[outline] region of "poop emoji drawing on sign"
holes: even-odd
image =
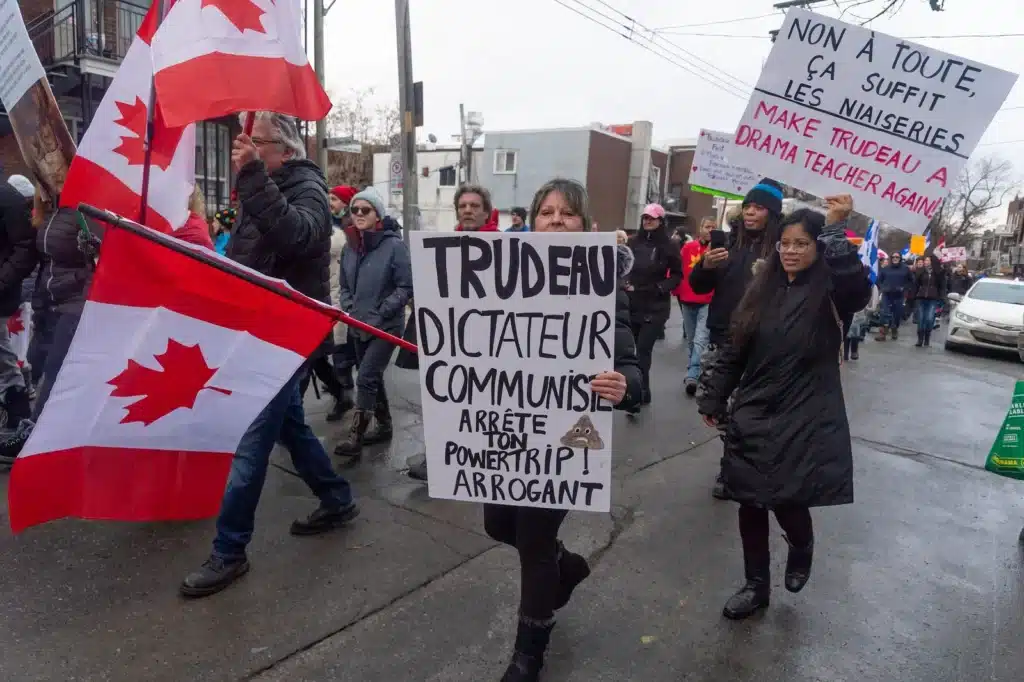
[[[588,415],[584,415],[571,427],[561,439],[561,445],[575,449],[582,448],[596,450],[600,450],[604,448],[604,444],[592,421]]]

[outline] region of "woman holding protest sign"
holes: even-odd
[[[521,593],[517,633],[512,660],[502,678],[502,682],[537,682],[554,622],[554,611],[567,604],[575,587],[589,575],[590,569],[585,557],[568,551],[558,539],[559,530],[568,510],[486,504],[484,508],[484,523],[487,534],[494,539],[515,548],[519,554],[521,570]],[[614,345],[614,368],[593,377],[590,383],[592,391],[619,409],[629,409],[640,401],[642,390],[642,381],[630,326],[628,297],[621,288],[617,288]],[[581,184],[573,180],[555,179],[540,187],[533,200],[528,221],[535,232],[588,232],[590,227],[587,192]],[[624,277],[632,259],[621,252],[626,246],[619,246],[618,277]]]
[[[732,498],[740,503],[739,526],[743,549],[746,583],[724,606],[723,614],[729,619],[743,619],[770,605],[769,510],[774,512],[789,545],[785,577],[786,590],[799,593],[810,576],[814,543],[810,507],[847,504],[853,501],[852,447],[839,370],[843,343],[842,321],[865,307],[871,296],[871,282],[855,248],[843,233],[845,222],[852,210],[852,197],[845,195],[826,198],[828,218],[806,208],[785,217],[775,251],[760,268],[733,316],[730,337],[697,405],[708,426],[725,425],[724,482]],[[727,405],[735,390],[732,407]]]

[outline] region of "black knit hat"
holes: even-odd
[[[768,178],[763,178],[760,182],[751,189],[746,195],[743,201],[743,207],[750,203],[754,203],[767,209],[769,213],[779,217],[782,213],[782,203],[783,195],[781,187],[777,182]]]

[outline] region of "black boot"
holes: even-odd
[[[918,339],[916,345],[915,343],[915,347],[922,347],[924,344],[924,339],[925,335],[923,331],[919,330],[918,333]]]
[[[386,398],[379,397],[374,410],[374,425],[367,430],[363,438],[363,445],[369,445],[388,442],[393,438],[393,425],[388,403]]]
[[[186,576],[180,587],[180,593],[186,597],[202,597],[211,595],[224,589],[249,571],[250,565],[245,556],[239,559],[227,560],[211,555],[198,570]]]
[[[924,332],[924,344],[925,348],[930,346],[930,339],[932,331],[928,330]]]
[[[891,330],[891,336],[892,340],[898,340],[899,336],[899,328],[897,327],[892,327]]]
[[[370,421],[370,414],[367,410],[356,409],[352,416],[352,422],[348,432],[343,441],[336,446],[334,454],[339,456],[354,457],[359,457],[361,454],[364,436]]]
[[[560,580],[558,597],[554,606],[555,610],[561,609],[568,603],[575,588],[590,575],[591,570],[585,557],[567,550],[559,540],[559,557],[558,561]]]
[[[716,477],[712,492],[713,498],[721,500],[726,500],[730,499],[725,487],[724,481],[721,472]]]
[[[327,422],[336,422],[341,420],[348,411],[354,407],[354,403],[348,390],[342,389],[339,395],[334,397],[334,402],[331,409],[328,413],[325,418]]]
[[[11,386],[6,391],[3,398],[3,402],[7,417],[6,422],[7,428],[16,428],[19,423],[23,420],[29,419],[32,413],[29,394],[26,388],[21,386]]]
[[[723,615],[727,618],[733,620],[739,620],[747,618],[753,615],[758,611],[768,607],[770,602],[770,556],[766,554],[762,556],[747,556],[745,551],[744,561],[745,565],[746,582],[744,586],[728,600],[723,610]]]
[[[357,517],[361,511],[355,503],[349,503],[347,506],[335,509],[329,508],[322,505],[305,519],[293,521],[289,532],[296,536],[307,536],[318,535],[346,525]]]
[[[538,682],[550,636],[554,623],[543,625],[538,623],[526,621],[521,617],[518,626],[514,652],[511,661],[500,682]]]
[[[813,539],[804,547],[796,547],[787,536],[784,536],[789,547],[785,577],[785,586],[788,591],[795,593],[800,592],[809,580],[812,564],[814,543]]]

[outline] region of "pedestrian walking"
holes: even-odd
[[[799,592],[807,583],[812,567],[814,540],[810,507],[853,503],[852,447],[840,375],[843,319],[862,309],[870,298],[870,280],[856,250],[844,234],[846,220],[853,209],[851,196],[826,197],[828,216],[803,208],[783,219],[777,250],[761,268],[736,310],[729,340],[697,405],[708,426],[725,427],[724,481],[731,497],[739,503],[739,527],[743,550],[745,585],[727,601],[722,613],[729,619],[743,619],[770,605],[769,511],[774,512],[789,545],[784,586],[791,592]]]
[[[641,405],[648,405],[652,399],[650,373],[654,347],[671,313],[671,293],[680,283],[682,276],[682,266],[679,243],[673,241],[665,222],[665,210],[660,204],[649,204],[643,211],[640,230],[626,242],[634,254],[634,265],[628,276],[625,287],[629,297],[631,327],[643,382]]]
[[[35,187],[25,177],[15,175],[4,181],[0,180],[0,403],[3,409],[3,424],[10,428],[31,416],[29,394],[24,375],[18,363],[18,356],[12,344],[8,330],[8,320],[19,314],[22,300],[22,283],[34,271],[38,258],[35,243],[36,236],[31,223],[31,213]]]
[[[731,318],[753,276],[754,263],[771,257],[778,239],[783,197],[781,188],[775,181],[765,178],[749,191],[744,199],[741,212],[730,220],[730,242],[725,248],[710,248],[690,273],[689,281],[693,291],[698,294],[713,294],[707,315],[708,345],[702,359],[701,373],[698,382],[701,389],[718,361],[722,347],[728,342]],[[711,494],[718,499],[729,499],[720,471],[716,478]]]
[[[411,260],[408,246],[401,239],[401,225],[386,215],[383,197],[372,187],[368,187],[354,196],[351,203],[352,225],[346,229],[347,243],[342,255],[341,269],[340,306],[347,313],[356,319],[398,336],[402,336],[405,325],[405,310],[413,295]],[[392,418],[385,388],[383,375],[391,360],[396,346],[367,332],[351,328],[349,332],[354,346],[358,368],[355,405],[349,430],[334,451],[337,456],[360,457],[363,446],[390,441],[393,435]]]
[[[236,172],[241,214],[227,249],[228,257],[263,274],[282,279],[303,294],[324,302],[328,301],[331,222],[326,183],[320,167],[305,158],[305,147],[294,118],[275,113],[257,112],[251,136],[240,133],[233,142],[232,159]],[[254,518],[275,444],[280,441],[290,454],[296,472],[319,499],[319,507],[305,519],[292,522],[291,533],[297,536],[317,535],[344,526],[359,514],[349,483],[335,472],[325,449],[306,422],[299,385],[309,366],[302,366],[248,427],[235,452],[218,520],[211,554],[199,569],[186,576],[179,590],[186,597],[202,597],[221,591],[250,570],[246,550],[254,530]]]
[[[501,680],[505,682],[537,682],[554,622],[554,612],[567,604],[574,590],[591,572],[585,557],[568,550],[558,539],[559,529],[567,514],[566,510],[484,504],[484,527],[491,538],[515,548],[519,554],[521,587],[516,640],[511,661]],[[591,382],[591,390],[619,409],[625,409],[639,400],[642,384],[630,328],[627,295],[619,289],[616,300],[616,323],[614,341],[614,368],[597,375]],[[589,231],[590,223],[587,195],[583,185],[571,180],[555,179],[542,186],[535,195],[531,206],[529,223],[535,232],[565,232],[580,233]]]
[[[876,339],[880,341],[886,341],[890,334],[893,340],[898,339],[899,328],[904,318],[904,303],[907,292],[912,285],[913,277],[910,268],[903,262],[902,255],[898,252],[894,252],[890,257],[888,265],[879,269],[877,285],[881,295],[880,312],[881,323]]]
[[[945,300],[947,293],[947,279],[945,270],[938,258],[934,256],[922,257],[923,266],[915,271],[912,287],[912,295],[917,305],[917,326],[918,338],[915,347],[925,347],[930,346],[931,335],[936,326],[936,317],[939,306]]]
[[[688,354],[688,366],[684,387],[687,395],[694,396],[697,392],[701,360],[708,342],[707,316],[709,305],[713,297],[713,292],[700,294],[694,292],[689,281],[690,275],[709,248],[710,235],[717,225],[714,217],[704,217],[701,222],[697,232],[697,238],[684,243],[681,250],[683,276],[674,293],[678,300],[682,316],[684,336],[686,341]]]

